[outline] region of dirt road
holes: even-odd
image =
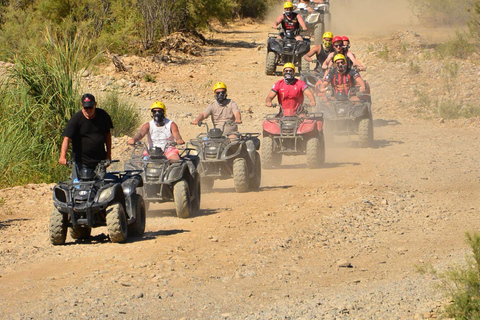
[[[369,72],[363,76],[372,83],[376,147],[363,149],[345,139],[337,139],[336,144],[327,145],[325,166],[315,170],[307,169],[304,157],[286,157],[281,169],[264,171],[260,191],[236,194],[231,180],[219,182],[211,193],[203,194],[200,215],[184,220],[175,217],[172,204],[155,205],[148,214],[146,235],[121,244],[109,243],[105,229],[94,229],[94,237],[90,242],[78,243],[67,237],[67,245],[53,247],[48,240],[48,218],[52,206],[50,185],[30,185],[0,191],[0,315],[2,319],[364,319],[420,319],[432,316],[446,300],[435,286],[439,276],[417,272],[430,269],[443,270],[453,263],[461,262],[468,249],[464,243],[464,231],[477,231],[480,221],[480,170],[478,164],[479,130],[476,126],[414,118],[400,101],[408,98],[408,83],[403,88],[387,82],[390,70],[365,50],[371,43],[359,37],[354,44],[357,54],[366,61]],[[229,96],[241,106],[244,117],[243,131],[260,131],[262,118],[270,111],[262,105],[270,87],[279,78],[264,76],[265,42],[268,25],[239,25],[216,35],[204,56],[183,65],[162,66],[156,86],[170,86],[179,90],[166,101],[170,117],[177,121],[185,138],[193,138],[200,129],[187,124],[212,97],[210,86],[219,79],[227,84]],[[151,101],[145,100],[139,104],[145,111]],[[401,66],[395,71],[400,79],[409,73],[399,74]]]

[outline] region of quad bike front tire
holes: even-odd
[[[269,52],[267,52],[266,63],[266,67],[265,71],[266,75],[274,75],[276,70],[276,56],[275,52],[271,51]]]
[[[74,239],[77,240],[77,239],[81,240],[89,238],[91,234],[91,227],[85,226],[79,226],[75,227],[71,227],[69,231],[70,236]]]
[[[214,178],[208,177],[203,177],[200,179],[201,183],[201,188],[203,192],[209,192],[213,189],[214,183]]]
[[[321,165],[325,158],[324,147],[324,141],[321,142],[319,137],[313,136],[308,139],[306,145],[306,151],[307,167],[313,169],[313,168],[317,168]]]
[[[323,35],[325,31],[325,25],[323,21],[322,23],[315,24],[314,31],[314,36],[315,44],[320,45],[318,44],[322,44],[323,40]]]
[[[261,146],[262,154],[262,160],[263,158],[262,165],[263,169],[269,169],[273,167],[277,167],[281,165],[282,159],[282,155],[275,152],[274,149],[274,143],[273,138],[272,138],[268,136],[264,136],[263,139]]]
[[[369,118],[365,118],[361,120],[360,120],[358,129],[359,141],[359,147],[364,148],[373,146],[373,124],[371,119]]]
[[[62,245],[65,243],[67,232],[67,214],[60,212],[55,206],[52,211],[50,216],[49,229],[49,236],[50,240],[53,245]]]
[[[192,201],[192,207],[191,205],[192,214],[196,214],[200,210],[201,196],[201,183],[200,176],[197,172],[193,177],[193,181],[192,183],[194,186],[192,193],[193,192],[194,199]]]
[[[192,210],[191,206],[190,195],[190,191],[188,185],[186,181],[182,179],[175,184],[173,189],[174,197],[174,202],[175,204],[177,217],[182,218],[189,218]]]
[[[135,215],[136,219],[132,224],[128,225],[128,235],[141,237],[145,233],[146,220],[146,208],[144,200],[142,196],[138,194],[134,194],[132,197],[132,205],[135,211]]]
[[[247,162],[244,158],[238,158],[233,161],[233,173],[234,185],[236,192],[244,192],[248,191],[249,187],[248,171]]]
[[[261,173],[262,167],[261,163],[260,154],[257,152],[255,152],[254,171],[254,175],[249,182],[251,191],[252,190],[256,190],[260,187],[261,181]]]
[[[106,223],[108,232],[110,239],[113,243],[119,243],[123,242],[127,239],[128,231],[127,220],[125,210],[122,204],[117,202],[114,202],[106,208]]]

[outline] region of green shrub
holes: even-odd
[[[104,98],[99,100],[99,107],[107,111],[111,116],[114,127],[112,131],[112,135],[119,137],[125,135],[131,136],[140,124],[140,116],[139,112],[134,105],[129,104],[120,101],[117,93],[111,92]]]
[[[442,275],[444,281],[443,288],[452,299],[452,303],[445,307],[447,316],[457,319],[480,319],[480,233],[471,234],[466,233],[466,240],[473,252],[473,256],[466,256],[466,266],[458,266],[447,272]]]
[[[475,50],[475,46],[469,42],[468,37],[463,33],[457,31],[455,37],[450,39],[439,45],[436,49],[436,53],[438,54],[439,58],[443,59],[449,57],[454,57],[462,59],[471,55]]]
[[[145,74],[143,77],[144,81],[149,82],[155,83],[156,81],[155,77],[150,74]]]
[[[390,57],[389,56],[389,49],[387,45],[384,45],[381,51],[378,52],[378,56],[382,59],[386,61],[389,61]]]
[[[419,64],[415,62],[411,61],[409,66],[410,68],[410,72],[413,74],[417,74],[421,72],[421,69]]]

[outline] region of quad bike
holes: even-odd
[[[200,176],[197,170],[199,159],[192,148],[187,148],[181,149],[179,161],[173,162],[167,159],[162,149],[158,147],[153,147],[147,150],[145,143],[136,143],[133,148],[130,160],[125,162],[125,168],[141,168],[144,182],[143,188],[139,189],[145,200],[147,212],[151,203],[160,203],[173,201],[175,203],[176,213],[179,218],[188,218],[199,210],[200,206],[201,196]],[[167,147],[174,146],[175,142],[167,143]]]
[[[373,119],[371,107],[371,98],[368,84],[366,93],[358,93],[351,92],[349,96],[356,95],[360,101],[351,101],[347,96],[343,97],[338,97],[334,100],[328,101],[318,101],[322,99],[317,99],[317,111],[323,112],[325,119],[325,129],[330,136],[341,135],[347,135],[349,138],[353,135],[358,135],[358,143],[361,148],[372,147],[374,142]]]
[[[53,197],[54,207],[50,216],[49,235],[51,243],[55,245],[61,245],[65,243],[68,228],[70,228],[70,234],[73,239],[86,239],[90,236],[92,228],[106,226],[111,242],[124,242],[128,236],[140,236],[144,234],[146,219],[145,206],[143,198],[137,191],[143,184],[143,180],[140,174],[141,170],[131,170],[112,172],[106,172],[106,167],[112,162],[118,162],[118,160],[112,161],[104,160],[97,165],[96,169],[82,168],[78,174],[78,179],[60,182],[53,187]],[[69,162],[72,166],[76,167],[75,162]]]
[[[298,115],[292,110],[285,110],[280,106],[281,113],[277,114],[267,114],[266,118],[263,123],[263,139],[262,148],[263,168],[267,169],[280,166],[283,155],[301,155],[306,154],[308,168],[316,168],[325,163],[325,147],[323,129],[323,115],[320,113],[308,113]]]
[[[206,132],[199,134],[195,139],[191,139],[190,143],[197,148],[200,159],[199,171],[201,176],[202,186],[205,190],[212,190],[215,180],[221,180],[233,178],[236,192],[244,192],[258,189],[261,182],[261,161],[258,151],[260,147],[259,133],[239,133],[236,139],[232,139],[224,134],[225,125],[232,125],[233,121],[226,121],[222,129],[216,128],[209,129],[208,125],[204,122],[199,122],[199,126],[206,126]]]
[[[323,35],[326,27],[330,28],[330,16],[329,3],[327,0],[325,3],[312,5],[313,12],[309,11],[306,6],[301,3],[296,6],[295,12],[301,15],[304,20],[306,24],[307,28],[306,35],[313,36],[316,44],[321,44]]]
[[[298,68],[299,72],[303,70],[308,72],[309,68],[309,62],[302,58],[310,49],[310,36],[303,36],[303,41],[297,41],[296,38],[298,31],[286,30],[282,39],[278,39],[278,34],[274,33],[269,33],[268,36],[267,46],[266,67],[265,73],[268,75],[275,75],[277,66],[282,66],[288,62],[293,63]]]

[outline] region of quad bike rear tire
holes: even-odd
[[[275,52],[271,51],[269,52],[267,52],[266,63],[266,69],[265,71],[266,75],[274,75],[276,70],[276,56]]]
[[[50,240],[53,245],[62,245],[65,243],[67,232],[67,214],[60,212],[55,206],[52,211],[50,216],[49,229],[49,236]]]
[[[192,191],[194,194],[194,198],[192,201],[192,214],[196,214],[200,210],[201,196],[201,187],[200,176],[197,172],[193,177],[194,182],[193,180],[194,190]]]
[[[85,226],[76,226],[78,227],[74,227],[70,228],[69,232],[70,236],[74,239],[79,239],[81,240],[89,238],[91,234],[91,227]]]
[[[202,177],[201,180],[201,188],[203,192],[209,192],[213,189],[214,183],[214,178],[208,177]]]
[[[263,158],[262,165],[263,169],[269,169],[273,167],[279,167],[282,161],[282,155],[275,152],[274,149],[274,142],[272,138],[268,136],[264,136],[263,139],[261,146],[262,154],[262,160]]]
[[[369,118],[365,118],[361,120],[360,120],[358,129],[359,141],[359,147],[364,148],[373,146],[373,124],[371,119]]]
[[[142,196],[138,194],[134,194],[132,197],[132,205],[134,209],[136,214],[136,218],[134,222],[128,226],[128,236],[137,236],[139,237],[143,235],[145,231],[146,221],[146,210],[144,200]]]
[[[323,21],[322,23],[315,24],[314,31],[314,36],[315,44],[320,45],[318,44],[322,44],[323,40],[323,35],[325,31],[325,25]]]
[[[118,203],[119,202],[114,202],[106,208],[106,224],[110,239],[114,243],[119,243],[123,242],[127,239],[128,231],[127,220],[125,210],[122,204]]]
[[[252,190],[256,190],[260,187],[261,181],[261,173],[262,167],[261,163],[260,154],[257,152],[255,152],[254,170],[254,174],[249,183],[250,185],[250,189]]]
[[[306,152],[307,166],[312,169],[317,168],[324,162],[325,156],[324,141],[318,137],[314,136],[308,139],[306,145]]]
[[[248,171],[247,162],[244,158],[238,158],[233,161],[233,173],[234,185],[236,192],[244,192],[248,191],[249,187]]]
[[[189,218],[191,213],[191,209],[190,192],[188,185],[188,183],[183,179],[175,183],[173,190],[174,196],[174,200],[176,211],[177,217],[182,218]]]

